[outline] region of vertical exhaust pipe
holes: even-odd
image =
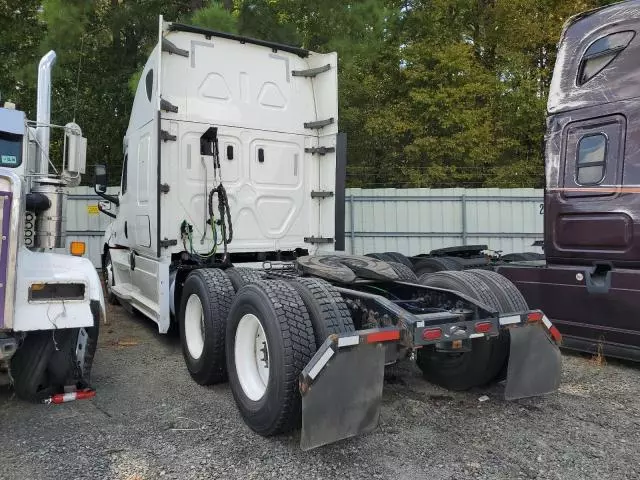
[[[48,174],[49,161],[50,131],[51,111],[51,70],[56,60],[56,55],[53,50],[44,55],[39,63],[38,72],[37,103],[37,120],[36,136],[38,143],[38,172],[42,174]]]

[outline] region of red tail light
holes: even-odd
[[[492,323],[490,322],[479,322],[481,323],[476,323],[475,328],[476,333],[482,333],[482,334],[490,332],[492,329]]]
[[[423,340],[430,341],[432,341],[440,339],[442,335],[442,333],[441,329],[437,328],[438,329],[427,329],[423,331],[422,336]]]

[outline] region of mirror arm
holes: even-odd
[[[103,207],[99,204],[98,205],[98,210],[102,213],[103,213],[108,216],[115,219],[116,217],[116,215],[101,208]]]
[[[110,202],[116,204],[114,205],[119,206],[119,200],[117,196],[110,195],[100,192],[94,185],[94,191],[101,197]]]

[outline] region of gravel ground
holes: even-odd
[[[206,389],[192,382],[184,366],[177,338],[158,336],[153,325],[114,306],[103,329],[92,380],[99,393],[95,399],[56,406],[32,405],[19,402],[8,388],[0,388],[0,453],[0,479],[49,479],[70,478],[143,480],[160,478],[189,479],[206,478],[279,479],[347,478],[434,479],[640,479],[640,385],[637,366],[610,361],[603,366],[584,356],[564,355],[563,383],[559,392],[547,397],[507,403],[501,399],[501,388],[461,393],[448,392],[425,382],[411,364],[398,369],[399,375],[386,382],[380,427],[373,433],[304,453],[298,449],[299,433],[267,439],[257,436],[243,424],[227,384]],[[479,402],[480,396],[488,395],[489,401]]]

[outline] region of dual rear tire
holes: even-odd
[[[284,280],[266,280],[257,272],[230,269],[229,273],[213,269],[200,269],[191,273],[184,284],[179,320],[184,355],[188,370],[195,381],[203,385],[215,384],[228,379],[236,403],[247,425],[262,436],[279,434],[298,427],[301,416],[301,398],[298,386],[299,374],[330,335],[355,331],[348,308],[337,290],[326,281],[314,278],[299,278]],[[494,339],[474,339],[471,351],[458,354],[443,353],[428,347],[418,350],[417,363],[429,381],[453,390],[464,390],[485,384],[496,378],[504,366],[508,355],[509,339],[504,335]],[[442,272],[422,277],[421,284],[458,291],[478,300],[501,313],[527,310],[526,302],[510,282],[498,274],[487,271],[468,271],[464,272]]]
[[[211,269],[196,270],[189,275],[184,284],[179,318],[183,355],[192,378],[201,385],[215,384],[228,379],[235,401],[247,425],[259,434],[266,436],[282,433],[298,427],[301,416],[301,398],[298,385],[299,374],[330,334],[354,331],[348,308],[338,292],[328,282],[313,278],[301,278],[289,280],[262,280],[264,274],[249,269],[233,268],[226,271]]]

